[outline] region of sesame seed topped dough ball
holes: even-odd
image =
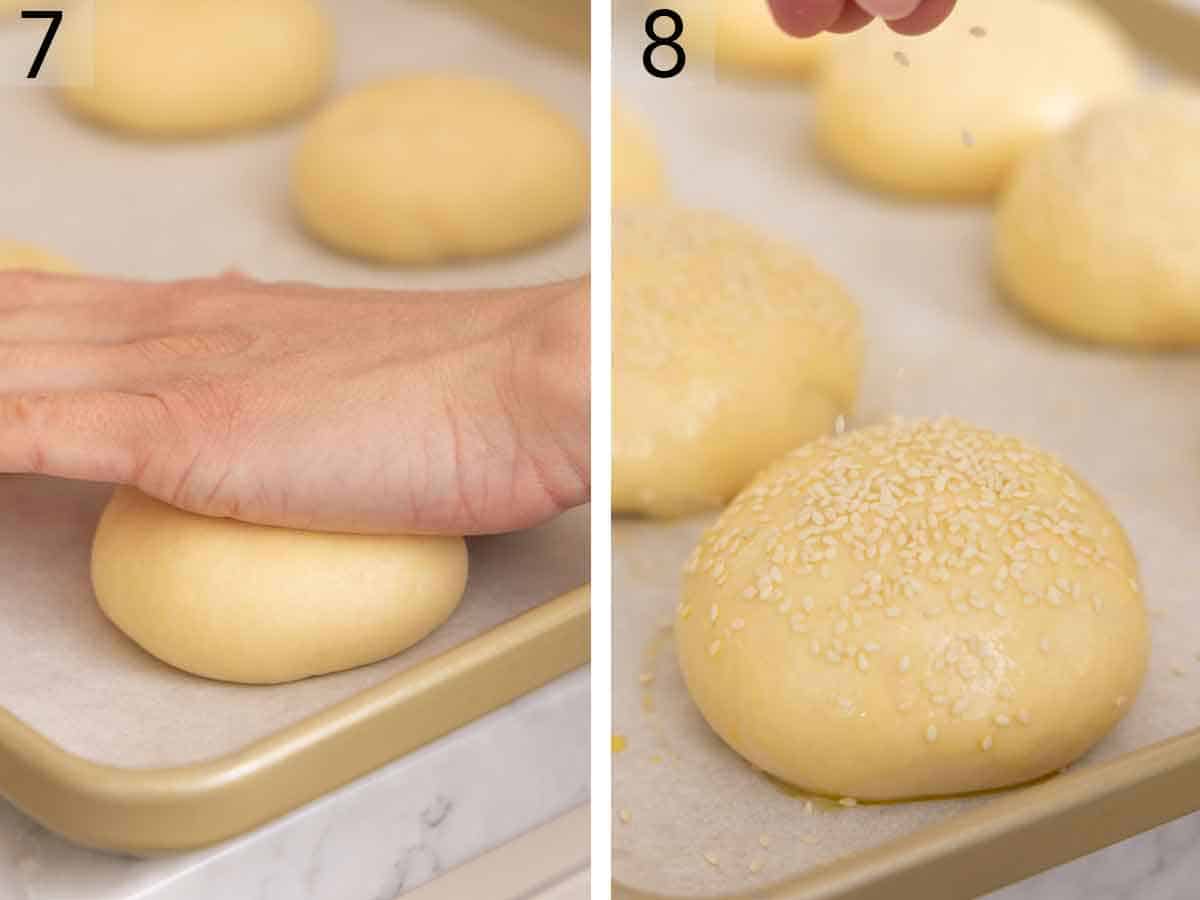
[[[849,410],[855,400],[861,363],[861,336],[858,309],[838,284],[793,248],[720,214],[663,206],[617,210],[614,231],[614,373],[613,506],[619,512],[672,516],[720,506],[744,486],[763,465],[799,444],[831,429],[837,416]]]
[[[796,38],[785,33],[775,22],[766,0],[718,0],[719,6],[715,32],[717,65],[721,70],[762,78],[794,79],[810,77],[825,63],[834,40],[828,33],[809,38]]]
[[[613,167],[613,199],[615,205],[626,205],[662,199],[667,193],[666,181],[663,162],[652,137],[642,121],[619,104],[614,103],[612,163]]]
[[[1056,330],[1094,341],[1145,346],[1200,345],[1200,94],[1179,92],[1137,98],[1094,112],[1067,134],[1039,148],[1021,163],[999,206],[995,236],[996,273],[1011,298],[1039,320]]]
[[[837,44],[816,93],[816,142],[823,153],[846,174],[877,189],[922,197],[981,198],[993,196],[1022,154],[1096,105],[1130,94],[1136,88],[1137,72],[1134,56],[1117,27],[1096,8],[1073,0],[961,0],[945,24],[920,37],[900,37],[879,22]]]
[[[26,243],[0,239],[0,270],[29,270],[53,273],[73,273],[77,271],[74,265],[62,257]]]
[[[1099,497],[1057,459],[1019,441],[954,420],[897,422],[807,444],[762,472],[728,507],[689,559],[676,625],[677,649],[688,689],[710,726],[755,767],[817,793],[876,801],[954,794],[1019,784],[1057,770],[1081,756],[1120,720],[1139,690],[1146,665],[1148,630],[1133,554],[1120,526]]]
[[[197,137],[252,129],[292,117],[316,101],[330,80],[333,60],[333,29],[315,0],[97,0],[93,27],[72,27],[72,16],[66,15],[58,56],[67,80],[61,95],[68,109],[109,128],[150,137]]]
[[[589,196],[589,151],[587,141],[567,119],[539,99],[501,81],[466,76],[424,75],[377,81],[355,89],[323,109],[309,125],[292,166],[292,199],[302,221],[314,236],[345,253],[384,263],[426,265],[447,260],[483,257],[522,250],[560,236],[585,221]]]

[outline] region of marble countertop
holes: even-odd
[[[144,861],[83,849],[55,836],[0,799],[0,900],[390,900],[589,801],[589,670],[585,668],[563,676],[545,687],[277,821],[237,839],[207,850]]]

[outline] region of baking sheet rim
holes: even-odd
[[[981,895],[1095,851],[1196,810],[1200,803],[1200,728],[1119,757],[1058,776],[1049,781],[1013,791],[979,807],[909,835],[815,868],[801,876],[746,893],[724,894],[710,900],[960,900]],[[614,880],[613,900],[687,900],[639,891]]]
[[[129,769],[95,763],[63,749],[0,707],[0,793],[31,817],[72,841],[99,849],[143,855],[200,848],[236,836],[291,811],[450,732],[587,663],[590,657],[590,587],[584,586],[526,612],[466,642],[234,753],[193,765],[155,769]]]

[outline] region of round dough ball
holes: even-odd
[[[776,23],[765,0],[719,0],[715,32],[717,68],[728,72],[763,78],[792,79],[809,77],[826,62],[834,40],[828,33],[802,39],[787,35]]]
[[[640,119],[636,118],[621,106],[614,104],[612,161],[613,167],[613,197],[615,205],[627,205],[656,200],[664,197],[667,192],[663,162],[653,140]]]
[[[293,166],[292,196],[302,221],[316,237],[343,252],[383,263],[420,264],[507,253],[543,243],[579,225],[586,217],[589,195],[589,145],[571,123],[540,100],[502,82],[476,78],[434,75],[400,78],[366,85],[340,98],[318,114],[308,128]]]
[[[73,264],[59,256],[27,243],[0,239],[0,270],[30,270],[53,273],[71,274],[77,271]]]
[[[762,466],[798,444],[830,430],[838,416],[853,407],[861,364],[861,332],[858,309],[839,286],[800,253],[718,213],[667,207],[634,207],[616,212],[614,232],[614,409],[613,506],[616,511],[670,517],[720,505],[739,491]]]
[[[1133,553],[1118,523],[1098,496],[1057,459],[1018,440],[952,420],[893,422],[806,445],[765,470],[738,496],[704,537],[689,561],[676,627],[679,658],[689,691],[712,728],[746,760],[788,782],[825,795],[882,801],[961,793],[1019,784],[1053,772],[1080,757],[1122,718],[1139,689],[1146,667],[1148,630]]]
[[[1116,27],[1094,7],[1072,0],[961,0],[947,22],[924,37],[900,37],[879,22],[838,44],[816,94],[816,142],[824,154],[848,175],[882,190],[927,197],[980,198],[994,195],[1022,154],[1096,105],[1133,92],[1138,74],[1133,54]]]
[[[1038,149],[1022,162],[1001,201],[997,217],[995,248],[998,275],[1009,296],[1042,322],[1059,331],[1095,341],[1145,346],[1197,345],[1200,341],[1200,140],[1200,95],[1179,93],[1139,98],[1093,113],[1068,134]]]
[[[92,552],[92,579],[99,606],[117,627],[151,654],[180,669],[209,678],[249,684],[281,683],[365,665],[399,653],[427,636],[453,613],[464,593],[468,568],[466,547],[461,537],[377,536],[307,532],[195,515],[169,506],[130,488],[116,490],[99,523]]]
[[[316,0],[99,0],[95,6],[95,28],[69,28],[67,15],[58,52],[66,81],[61,94],[69,109],[103,126],[148,137],[195,137],[250,129],[292,117],[316,101],[330,81],[333,59],[333,33]]]

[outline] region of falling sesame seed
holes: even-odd
[[[929,724],[925,731],[925,741],[928,743],[934,743],[938,738],[938,730],[937,726],[933,724]]]
[[[856,662],[859,671],[864,672],[868,671],[870,667],[870,662],[866,654],[861,651],[857,656]]]
[[[619,814],[620,821],[624,824],[629,824],[632,819],[632,815],[629,809],[622,809]]]
[[[748,868],[751,874],[756,874],[762,871],[765,866],[765,858],[758,854],[750,863]]]
[[[764,833],[759,836],[758,841],[759,845],[764,849],[769,848],[771,842],[770,835]]]
[[[989,734],[982,739],[980,743],[981,750],[985,751],[990,751],[993,746],[993,737]]]
[[[709,655],[715,657],[720,650],[722,643],[720,639],[715,639],[709,646],[708,651]]]
[[[911,658],[907,655],[901,657],[898,668],[901,673],[906,673],[910,670],[911,664]]]
[[[718,605],[715,603],[713,603],[710,608],[710,614],[709,616],[710,624],[714,623],[717,621],[719,613]]]
[[[809,801],[805,801],[804,809],[805,815],[809,816],[813,816],[815,813],[815,809],[814,805],[810,799]]]
[[[719,857],[712,851],[704,851],[703,857],[710,866],[719,867]]]
[[[655,677],[654,673],[650,672],[644,672],[639,675],[639,682],[644,685],[649,684],[654,681]]]
[[[1186,671],[1180,665],[1174,664],[1170,666],[1170,670],[1175,676],[1182,677],[1186,675]]]

